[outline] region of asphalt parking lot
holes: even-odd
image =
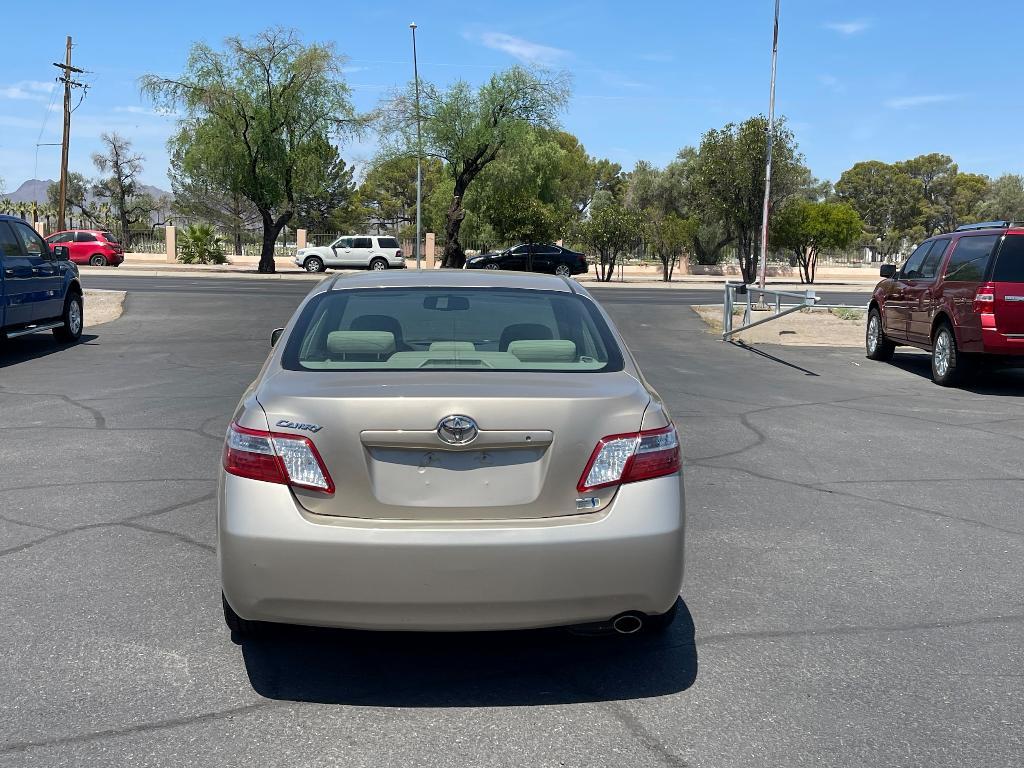
[[[598,292],[650,379],[668,403],[683,433],[689,524],[684,614],[664,639],[583,638],[552,632],[487,635],[373,635],[315,630],[283,630],[234,646],[221,620],[215,557],[214,480],[224,430],[237,399],[264,360],[271,328],[282,325],[309,284],[278,283],[245,292],[210,278],[191,288],[183,279],[134,288],[117,278],[129,293],[123,318],[88,332],[79,346],[61,349],[47,336],[9,342],[0,362],[0,766],[327,766],[994,766],[1020,765],[1024,751],[1024,467],[1024,371],[988,375],[964,392],[933,386],[923,354],[898,354],[894,365],[871,363],[857,350],[744,348],[716,341],[687,306],[700,292],[614,289]]]

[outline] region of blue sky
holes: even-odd
[[[0,57],[0,171],[9,191],[29,177],[56,178],[60,148],[34,145],[59,140],[61,100],[52,80],[68,32],[75,38],[74,63],[88,70],[89,93],[73,117],[71,169],[94,174],[89,158],[103,130],[118,130],[146,156],[145,181],[167,188],[165,143],[174,121],[156,114],[139,95],[136,80],[143,72],[180,73],[192,41],[200,38],[215,45],[228,34],[249,35],[272,23],[295,27],[309,40],[331,40],[348,57],[347,74],[357,108],[367,110],[412,75],[408,22],[417,21],[421,78],[443,84],[460,78],[477,83],[494,71],[522,61],[567,70],[573,77],[573,96],[563,121],[593,155],[609,157],[629,169],[640,158],[663,166],[683,146],[698,142],[703,131],[767,110],[772,0],[625,2],[522,0],[515,2],[376,2],[290,3],[269,2],[84,3],[53,0],[45,9],[26,3],[6,3]],[[991,174],[1024,171],[1021,137],[1024,110],[1017,95],[1024,80],[1017,2],[1010,0],[862,0],[782,0],[777,111],[786,116],[815,175],[832,180],[858,159],[892,161],[931,151],[950,153],[963,169]],[[347,160],[363,165],[374,152],[373,137],[341,148]]]

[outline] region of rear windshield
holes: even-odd
[[[101,233],[105,241],[112,243],[119,243],[118,239],[113,233],[105,231]]]
[[[1024,236],[1018,235],[1007,235],[1004,239],[996,264],[992,280],[998,282],[1024,282]]]
[[[285,347],[282,364],[289,370],[438,370],[596,372],[622,370],[624,359],[607,325],[592,302],[577,295],[561,292],[507,289],[391,288],[387,289],[357,289],[326,292],[311,300],[301,313]]]
[[[378,247],[383,248],[398,248],[399,246],[397,239],[390,237],[379,237],[378,240]]]

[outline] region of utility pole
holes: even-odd
[[[72,73],[83,73],[84,70],[71,66],[72,38],[69,34],[66,39],[66,54],[64,64],[54,63],[52,64],[63,72],[62,76],[57,78],[58,82],[62,82],[64,86],[64,113],[62,147],[57,224],[58,231],[65,229],[66,202],[71,111],[71,88],[76,87],[85,87],[82,83],[72,80]]]
[[[416,46],[416,30],[417,26],[414,22],[409,25],[412,31],[412,39],[414,70],[417,142],[417,176],[416,199],[416,239],[415,243],[416,257],[416,266],[417,270],[421,269],[421,209],[422,187],[422,150],[420,104],[418,68]]]
[[[775,1],[772,56],[771,63],[771,76],[767,144],[766,175],[762,214],[762,222],[760,242],[759,288],[764,289],[766,280],[768,235],[772,161],[772,150],[774,127],[775,88],[776,80],[776,68],[778,44],[779,12],[780,0]]]

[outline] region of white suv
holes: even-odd
[[[385,270],[391,268],[405,268],[406,264],[397,239],[393,236],[358,235],[340,237],[327,246],[317,246],[298,249],[293,261],[308,272],[323,272],[327,267],[336,268],[360,268],[376,270]]]

